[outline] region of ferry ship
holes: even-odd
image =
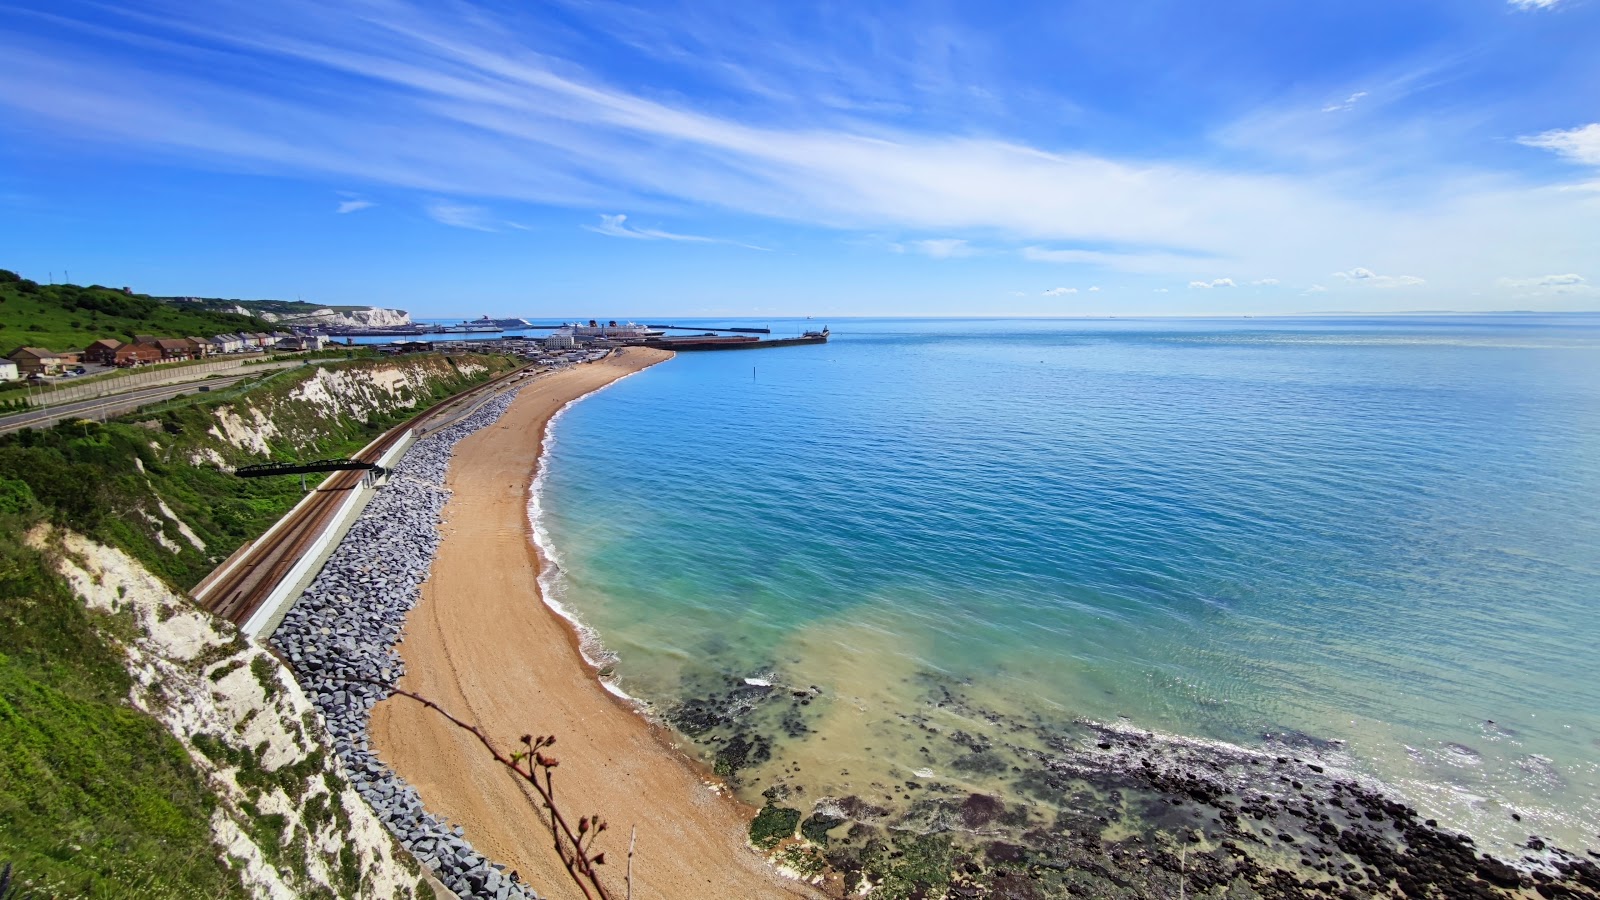
[[[465,321],[458,325],[446,326],[439,329],[439,333],[463,334],[468,333],[491,333],[530,327],[531,324],[524,319],[515,317],[494,319],[486,315],[476,320]]]
[[[643,346],[676,351],[698,351],[752,349],[827,343],[830,333],[826,326],[819,331],[807,331],[798,337],[770,339],[763,339],[750,335],[721,335],[711,332],[698,335],[663,337],[645,341]]]
[[[662,337],[666,331],[638,324],[631,321],[619,324],[616,320],[610,320],[607,324],[602,324],[592,318],[587,325],[577,323],[565,324],[561,330],[569,333],[575,338],[607,338],[613,340],[648,340]]]

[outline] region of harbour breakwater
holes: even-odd
[[[388,484],[380,490],[270,639],[324,718],[335,751],[348,769],[353,786],[400,842],[460,897],[539,900],[533,889],[471,847],[463,831],[427,811],[415,789],[388,769],[373,751],[367,733],[371,710],[391,692],[373,682],[395,684],[404,672],[404,663],[394,648],[404,628],[406,615],[417,603],[439,540],[440,515],[449,496],[445,478],[456,442],[499,419],[519,392],[513,389],[494,398],[463,420],[416,442],[394,468]]]

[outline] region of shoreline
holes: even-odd
[[[746,842],[752,812],[675,745],[675,737],[606,687],[583,652],[580,624],[548,604],[541,582],[543,567],[529,507],[536,478],[542,473],[548,425],[571,404],[672,354],[631,349],[590,365],[572,368],[527,385],[498,421],[459,441],[446,478],[452,494],[440,516],[440,545],[396,648],[406,667],[401,686],[434,699],[456,715],[478,724],[498,746],[513,747],[522,733],[556,734],[556,795],[569,816],[597,813],[611,825],[595,849],[610,851],[607,887],[620,896],[630,826],[639,829],[633,878],[641,896],[707,897],[817,896],[805,884],[785,878]],[[578,896],[553,850],[532,795],[493,762],[475,740],[423,708],[391,698],[373,708],[369,733],[377,756],[418,791],[430,811],[461,825],[472,845],[548,897]]]

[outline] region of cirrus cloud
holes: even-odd
[[[1547,131],[1536,135],[1520,137],[1517,142],[1527,146],[1549,150],[1570,161],[1582,164],[1600,166],[1600,123],[1592,123],[1581,127],[1564,130],[1559,129]]]
[[[1333,273],[1335,277],[1341,278],[1354,284],[1378,288],[1410,287],[1424,285],[1427,281],[1419,276],[1405,275],[1383,275],[1363,267],[1357,267],[1350,270]]]

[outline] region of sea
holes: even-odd
[[[910,808],[918,786],[935,782],[1025,801],[1016,765],[974,765],[974,745],[1046,746],[1051,732],[1101,722],[1163,738],[1242,748],[1312,747],[1487,848],[1509,848],[1534,833],[1576,851],[1600,847],[1600,314],[1276,318],[761,320],[779,335],[829,324],[830,344],[746,352],[685,353],[572,404],[552,425],[531,503],[548,600],[577,621],[607,685],[681,732],[683,748],[729,776],[745,800],[862,797],[885,808]]]

